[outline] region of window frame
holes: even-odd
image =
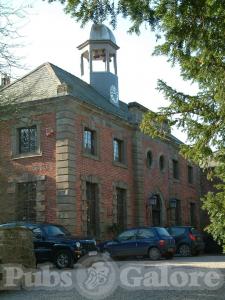
[[[194,169],[192,165],[188,165],[187,168],[187,175],[188,183],[192,185],[194,184]],[[191,173],[190,171],[191,169]]]
[[[123,166],[123,167],[127,165],[126,146],[126,140],[115,136],[113,137],[112,146],[113,164],[119,166]],[[120,144],[120,149],[118,149],[118,154],[119,152],[120,159],[116,160],[115,157],[115,142],[117,142],[119,146]]]
[[[179,164],[179,160],[174,158],[173,160],[172,158],[172,172],[173,178],[174,180],[178,180],[180,179]]]
[[[96,160],[100,160],[100,140],[99,135],[100,137],[99,130],[99,129],[94,126],[87,123],[83,123],[82,126],[82,155],[88,158],[90,158]],[[92,152],[85,148],[85,131],[90,131],[93,135],[93,147],[94,151]]]
[[[149,148],[146,153],[146,163],[147,169],[151,169],[153,165],[153,155],[151,150]],[[150,157],[150,161],[149,159]]]
[[[41,137],[40,139],[41,131],[41,123],[40,121],[37,121],[33,122],[20,122],[14,126],[12,127],[11,134],[11,155],[12,159],[19,159],[29,157],[42,156],[41,145]],[[20,151],[20,141],[19,130],[33,127],[36,126],[36,149],[35,151],[23,152]]]

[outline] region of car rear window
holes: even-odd
[[[172,236],[179,236],[183,234],[184,234],[186,229],[181,227],[172,227],[174,228],[170,228],[169,231]]]
[[[199,235],[200,233],[197,229],[193,228],[190,229],[192,230],[190,230],[192,234],[194,234]]]
[[[161,228],[160,227],[156,228],[156,229],[159,235],[164,236],[170,236],[170,235],[166,229],[165,228]]]

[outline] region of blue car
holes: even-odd
[[[71,267],[76,263],[79,258],[87,254],[92,255],[97,255],[96,241],[90,237],[78,237],[72,236],[68,230],[61,225],[45,223],[33,224],[35,223],[17,222],[13,222],[15,223],[1,224],[0,228],[4,228],[23,227],[31,230],[33,236],[34,250],[36,258],[37,263],[46,262],[53,262],[57,268],[61,269]]]
[[[181,256],[195,256],[202,252],[204,252],[205,245],[202,234],[197,230],[191,226],[171,226],[173,227],[168,227],[167,229],[169,233],[175,240],[177,251],[177,253]]]
[[[99,244],[98,247],[101,252],[107,252],[112,257],[120,257],[118,258],[137,256],[142,256],[147,257],[151,260],[158,260],[162,257],[169,259],[173,258],[173,256],[176,250],[175,241],[168,232],[165,228],[159,227],[141,227],[129,229],[121,233],[116,239],[109,241],[104,242]]]

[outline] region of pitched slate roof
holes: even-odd
[[[119,107],[117,107],[108,100],[101,95],[90,85],[77,77],[66,71],[58,67],[51,63],[47,62],[31,72],[20,79],[14,82],[1,90],[1,95],[5,95],[14,99],[19,103],[62,96],[63,95],[58,93],[58,87],[64,83],[68,87],[68,91],[65,95],[70,95],[81,101],[91,105],[93,105],[107,112],[115,115],[128,121],[128,105],[120,100]]]

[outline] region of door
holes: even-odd
[[[137,255],[143,256],[141,255],[147,255],[150,246],[156,245],[157,238],[155,234],[153,229],[149,228],[142,228],[144,229],[139,229],[137,235]]]
[[[152,225],[155,226],[161,226],[161,200],[159,195],[156,195],[156,202],[153,206],[152,204]]]
[[[98,214],[98,185],[95,183],[86,182],[86,189],[87,209],[87,235],[95,237],[98,235],[98,225],[99,221]]]
[[[115,241],[110,247],[111,253],[114,256],[131,256],[136,255],[137,251],[136,242],[138,241],[136,240],[137,234],[137,230],[127,230],[119,235]]]

